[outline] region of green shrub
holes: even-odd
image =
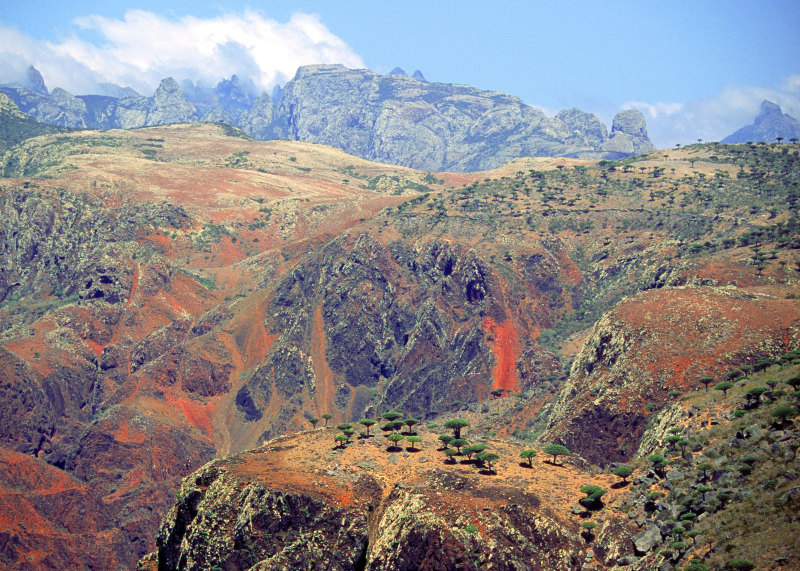
[[[393,433],[389,435],[388,434],[387,438],[390,442],[391,441],[393,446],[397,446],[399,442],[405,438],[404,436],[398,433]]]
[[[521,457],[528,460],[528,464],[532,469],[532,458],[537,457],[539,453],[535,450],[531,449],[524,449],[520,454]]]
[[[654,469],[659,470],[663,470],[667,465],[664,455],[659,453],[655,453],[650,455],[647,459],[652,465]]]
[[[716,385],[715,385],[714,389],[722,391],[725,396],[727,392],[727,391],[735,385],[732,382],[726,381],[725,382],[721,382]]]
[[[366,434],[369,435],[369,433],[370,427],[377,423],[377,421],[373,419],[368,419],[366,418],[359,421],[359,423],[363,425],[366,429]]]
[[[473,454],[474,455],[484,451],[488,447],[483,444],[478,444],[476,445],[471,445],[464,448],[463,453],[467,455],[470,460]]]
[[[569,455],[570,452],[565,446],[556,444],[550,444],[543,449],[546,454],[553,455],[553,463],[555,463],[558,455]]]
[[[734,571],[750,571],[756,567],[754,563],[746,559],[742,558],[735,558],[728,563],[727,567]]]
[[[461,448],[467,445],[468,441],[465,439],[460,438],[456,438],[454,439],[453,439],[449,442],[449,446],[457,448],[459,452],[460,455],[461,452]]]
[[[461,438],[461,430],[471,425],[469,422],[463,419],[451,419],[446,422],[444,426],[449,429],[453,430],[453,437],[456,439]]]
[[[785,425],[789,419],[797,416],[798,414],[797,410],[793,407],[786,405],[782,406],[779,406],[772,410],[770,414],[771,416],[776,418],[780,425]]]
[[[500,458],[499,454],[487,452],[482,452],[477,454],[476,453],[476,458],[482,462],[485,462],[490,470],[492,469],[492,463]]]
[[[586,495],[586,497],[580,499],[579,503],[583,506],[589,509],[599,509],[602,505],[601,497],[608,491],[597,485],[586,485],[580,488],[580,491]]]

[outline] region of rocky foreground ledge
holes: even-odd
[[[142,559],[139,569],[464,569],[477,567],[492,569],[575,569],[615,561],[633,549],[630,525],[610,514],[599,528],[591,550],[582,534],[581,517],[568,508],[583,497],[578,488],[590,482],[609,486],[605,476],[592,475],[568,463],[554,465],[536,457],[529,468],[520,457],[517,445],[499,441],[487,442],[501,456],[493,471],[481,470],[466,459],[451,465],[437,449],[437,434],[421,431],[421,448],[391,450],[382,436],[358,439],[344,449],[334,448],[335,430],[327,428],[275,439],[254,450],[212,461],[184,480],[174,506],[163,521],[157,539],[158,551]]]

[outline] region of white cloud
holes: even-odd
[[[784,113],[800,119],[800,75],[793,75],[786,78],[778,88],[769,88],[750,86],[730,86],[709,98],[680,103],[668,103],[662,102],[652,103],[633,101],[627,103],[621,108],[634,108],[642,111],[646,118],[649,137],[658,148],[670,148],[676,143],[686,144],[695,142],[699,138],[708,141],[719,141],[743,126],[751,124],[758,113],[761,102],[766,99],[778,104]]]
[[[330,32],[316,15],[296,13],[284,24],[253,11],[204,19],[189,16],[173,20],[144,10],[129,10],[121,20],[96,16],[87,16],[76,20],[77,29],[71,37],[57,43],[36,40],[12,28],[0,26],[0,84],[17,80],[31,63],[41,72],[49,88],[61,87],[75,94],[95,92],[101,83],[108,82],[130,87],[149,95],[164,77],[172,76],[179,81],[186,79],[212,85],[234,74],[251,79],[257,88],[268,90],[292,77],[299,66],[314,63],[340,63],[353,68],[365,67],[362,59],[339,38]],[[86,37],[100,37],[99,41],[88,41]]]

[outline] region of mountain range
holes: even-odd
[[[472,172],[435,172],[366,160],[325,144],[287,139],[260,141],[224,123],[191,122],[107,131],[41,125],[0,94],[0,121],[5,141],[0,163],[0,566],[8,568],[273,569],[515,568],[589,570],[799,568],[799,481],[800,291],[799,147],[788,144],[697,144],[621,158],[517,157],[494,169]],[[353,121],[350,145],[362,145],[366,126],[330,111],[331,125],[319,119],[336,105],[310,93],[337,77],[377,106],[364,116],[398,122],[375,89],[390,89],[401,118],[422,104],[400,97],[424,79],[323,67],[305,69],[284,89],[268,127],[332,137]],[[180,86],[167,81],[162,93],[122,109],[154,120],[167,110],[189,111]],[[471,108],[457,85],[426,103],[434,109]],[[481,131],[507,133],[505,113]],[[470,151],[477,162],[488,147],[485,137]]]
[[[183,89],[172,77],[163,80],[151,98],[135,94],[74,96],[59,87],[49,92],[42,77],[36,69],[30,68],[26,87],[0,87],[25,113],[44,123],[72,128],[123,129],[196,121],[219,122],[238,127],[259,140],[282,139],[306,141],[330,145],[362,158],[431,171],[473,171],[498,167],[518,156],[556,156],[615,159],[653,150],[642,114],[634,110],[622,111],[614,119],[610,132],[595,115],[575,109],[564,110],[552,117],[512,96],[498,92],[484,91],[468,86],[427,82],[419,71],[411,78],[399,69],[385,76],[365,70],[352,70],[339,65],[302,66],[293,79],[271,96],[265,92],[254,99],[251,85],[235,76],[220,82],[212,91],[186,83]]]

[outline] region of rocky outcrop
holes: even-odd
[[[25,86],[33,92],[37,94],[45,96],[48,95],[48,91],[41,73],[31,64],[26,71],[26,79]]]
[[[564,110],[556,114],[555,119],[562,122],[570,132],[570,136],[579,141],[584,141],[593,147],[599,147],[608,140],[608,131],[605,125],[593,114],[584,112],[576,108]]]
[[[782,111],[779,105],[765,99],[760,106],[759,112],[755,119],[753,124],[743,127],[723,139],[721,143],[774,142],[778,136],[788,142],[792,139],[800,139],[800,121]]]
[[[688,286],[647,291],[622,301],[595,324],[592,334],[573,363],[568,381],[554,404],[546,438],[560,442],[592,462],[599,464],[629,460],[638,449],[650,416],[669,402],[671,391],[698,390],[700,377],[712,376],[721,380],[724,373],[739,365],[753,364],[762,359],[774,358],[800,346],[800,310],[792,300],[757,296],[734,287],[698,287]]]
[[[641,154],[656,150],[648,138],[644,117],[639,111],[630,109],[617,113],[614,117],[610,136],[608,140],[602,143],[601,148],[604,151],[620,153],[620,155]]]
[[[346,420],[359,420],[367,409],[401,406],[411,414],[423,417],[445,409],[453,400],[472,401],[485,399],[503,377],[509,390],[520,390],[559,370],[555,357],[534,343],[530,331],[548,317],[543,307],[537,315],[513,293],[507,292],[476,251],[438,240],[421,243],[414,249],[399,241],[385,246],[367,234],[340,237],[308,256],[286,276],[277,281],[263,318],[270,332],[279,336],[259,367],[249,375],[236,396],[237,406],[245,421],[260,421],[267,410],[279,410],[269,420],[267,436],[279,434],[301,410],[301,394],[307,403],[324,400],[335,405]],[[502,352],[494,346],[495,335],[516,336],[520,341],[516,351]],[[564,269],[556,265],[548,270],[556,280]],[[538,354],[537,360],[523,363],[525,354]],[[517,380],[517,370],[526,370],[525,380]],[[531,261],[531,268],[545,265]],[[509,307],[519,307],[516,314]]]
[[[18,106],[4,93],[0,93],[0,124],[4,125],[0,133],[0,155],[10,148],[28,138],[36,136],[60,131],[60,128],[43,124],[31,118],[20,110]],[[3,173],[5,177],[11,173]]]
[[[461,569],[476,565],[502,569],[580,569],[585,557],[576,525],[556,518],[523,483],[482,476],[467,469],[405,457],[394,465],[386,459],[382,445],[364,440],[343,451],[331,450],[333,431],[318,431],[272,441],[258,449],[209,463],[184,481],[174,505],[164,519],[157,538],[158,551],[140,563],[140,568],[179,569],[207,568],[296,569]]]
[[[165,78],[156,90],[148,109],[144,125],[149,126],[171,123],[184,123],[196,120],[196,111],[193,105],[185,99],[178,83],[173,78]]]

